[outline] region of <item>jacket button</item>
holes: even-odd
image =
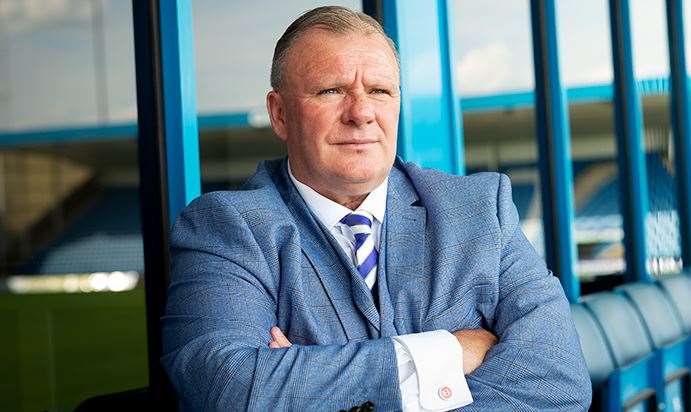
[[[439,397],[443,400],[447,400],[451,398],[453,394],[451,388],[447,386],[444,386],[439,388],[438,393]]]

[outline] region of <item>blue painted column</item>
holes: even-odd
[[[691,109],[689,99],[689,84],[687,78],[687,65],[685,53],[684,21],[683,16],[683,0],[666,0],[667,23],[671,81],[671,111],[671,120],[674,138],[674,153],[678,204],[679,226],[681,237],[681,247],[683,266],[686,272],[691,266],[691,127]]]
[[[162,64],[165,133],[167,165],[169,208],[169,216],[171,226],[183,208],[201,193],[201,181],[196,103],[196,79],[194,57],[192,3],[188,0],[165,0],[159,2],[160,14],[161,54]]]
[[[539,157],[538,161],[540,173],[542,194],[542,212],[546,258],[548,267],[559,276],[567,298],[572,302],[577,302],[580,294],[580,284],[574,270],[576,251],[573,233],[574,214],[572,164],[570,152],[570,131],[565,93],[561,83],[555,9],[555,0],[531,0],[531,15],[535,77],[535,103],[536,123]]]
[[[363,1],[363,8],[367,13],[381,12],[380,20],[386,32],[396,43],[401,58],[401,115],[399,125],[398,152],[403,158],[425,167],[431,167],[457,174],[465,174],[462,122],[460,100],[454,77],[453,13],[451,0],[421,1],[405,1],[383,0],[379,2]]]
[[[144,263],[149,381],[148,391],[142,394],[142,400],[166,410],[176,411],[177,403],[175,393],[160,362],[162,351],[162,333],[160,319],[164,315],[170,274],[170,226],[186,203],[199,194],[200,190],[197,126],[195,107],[195,87],[190,2],[185,0],[132,0],[137,94],[137,126],[141,216]]]
[[[626,264],[625,276],[628,281],[653,281],[647,270],[646,229],[645,224],[649,206],[648,201],[647,179],[642,124],[641,104],[633,69],[633,63],[631,37],[630,9],[628,0],[609,0],[614,77],[615,125],[618,155],[620,190],[621,194],[620,203],[624,226],[624,240]]]

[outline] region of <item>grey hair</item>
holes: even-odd
[[[396,58],[397,64],[399,64],[399,57],[395,44],[392,39],[387,36],[382,27],[376,20],[366,14],[339,6],[324,6],[315,8],[306,12],[290,24],[276,44],[273,57],[270,78],[270,82],[273,89],[278,90],[283,80],[283,71],[286,58],[291,48],[298,38],[310,29],[317,27],[336,34],[348,34],[381,35],[389,45]]]

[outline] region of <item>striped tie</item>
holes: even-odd
[[[356,263],[358,271],[360,275],[370,289],[372,288],[376,280],[378,253],[374,246],[374,240],[372,234],[372,226],[373,220],[372,215],[366,212],[358,210],[342,218],[340,222],[346,225],[351,231],[355,240]]]

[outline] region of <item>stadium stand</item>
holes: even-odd
[[[618,292],[628,298],[635,308],[646,329],[649,342],[655,350],[657,367],[661,370],[663,376],[657,377],[663,380],[665,386],[664,401],[665,409],[675,411],[687,410],[691,406],[688,402],[690,377],[689,372],[690,363],[684,352],[691,339],[684,331],[682,324],[674,312],[674,308],[660,288],[655,284],[638,282],[625,284],[617,288]]]
[[[644,327],[633,307],[623,296],[609,292],[601,292],[585,296],[583,300],[584,307],[592,314],[596,324],[599,325],[615,369],[610,373],[605,384],[595,390],[602,393],[598,396],[601,400],[602,410],[614,411],[627,410],[655,410],[664,397],[664,386],[659,378],[661,375]],[[579,330],[579,334],[583,346],[587,346],[594,332]]]
[[[40,252],[13,270],[14,274],[87,273],[101,271],[130,270],[141,272],[143,268],[143,255],[141,244],[138,194],[135,188],[107,188],[85,213],[73,221],[69,228]],[[647,159],[651,209],[648,226],[650,230],[648,244],[651,256],[678,257],[680,252],[674,181],[659,154],[648,154]],[[576,238],[597,244],[590,254],[580,257],[594,259],[606,254],[609,249],[618,242],[621,235],[621,216],[619,212],[618,181],[615,173],[596,189],[576,212],[575,228]],[[535,184],[522,178],[513,183],[513,197],[522,221],[539,220],[531,206],[539,194]],[[574,173],[576,180],[588,177],[587,171],[612,161],[606,160],[574,161]],[[205,191],[222,190],[230,186],[225,182],[205,183]],[[536,237],[531,239],[539,250],[540,239]]]
[[[16,274],[84,273],[133,270],[143,272],[143,254],[140,230],[140,212],[138,204],[138,194],[136,189],[122,188],[112,188],[104,191],[90,209],[73,221],[69,228],[57,239],[42,251],[16,269]]]
[[[592,408],[598,410],[604,410],[604,404],[603,393],[605,387],[613,386],[615,382],[610,382],[610,377],[615,368],[613,360],[611,356],[603,333],[601,327],[596,321],[591,313],[581,304],[573,303],[571,306],[571,311],[579,336],[581,346],[590,375],[591,381],[593,388],[593,397]]]
[[[104,189],[96,201],[80,216],[76,218],[60,236],[27,261],[13,269],[13,274],[31,275],[42,274],[83,273],[125,271],[135,271],[142,274],[144,267],[140,220],[139,195],[136,188],[119,187]],[[205,191],[222,190],[232,185],[227,182],[212,182],[204,185]]]

